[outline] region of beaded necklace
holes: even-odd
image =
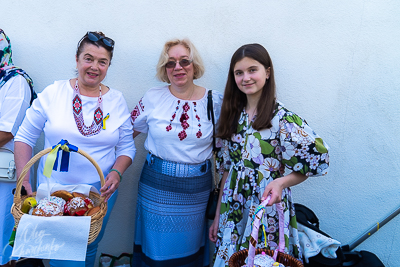
[[[99,90],[99,94],[97,106],[94,112],[93,122],[89,127],[85,125],[82,113],[82,103],[81,96],[79,90],[78,83],[77,79],[74,89],[74,95],[72,103],[74,118],[79,131],[83,136],[89,137],[97,134],[101,131],[102,127],[103,116],[102,105],[102,101],[101,84]]]

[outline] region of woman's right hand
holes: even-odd
[[[217,236],[219,224],[219,214],[216,214],[213,222],[209,230],[209,239],[214,243],[216,243],[217,239]]]
[[[31,196],[32,194],[32,188],[30,183],[28,182],[30,181],[24,180],[22,184],[22,187],[23,185],[26,191],[28,196]]]
[[[134,138],[142,132],[135,131],[134,129],[133,134],[133,138]]]

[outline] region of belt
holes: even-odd
[[[149,153],[146,158],[148,165],[165,175],[176,177],[188,177],[201,176],[208,172],[211,168],[211,164],[210,160],[206,160],[205,162],[197,164],[187,164],[175,162],[164,160],[150,153]]]

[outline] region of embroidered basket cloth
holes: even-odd
[[[274,260],[286,266],[295,267],[304,267],[303,263],[299,260],[290,255],[284,253],[285,244],[284,231],[284,218],[283,209],[281,203],[276,204],[276,208],[278,213],[279,219],[279,242],[278,247],[275,251],[273,250],[269,250],[265,248],[261,249],[261,248],[255,249],[258,241],[258,233],[262,216],[269,201],[271,197],[269,197],[263,201],[255,211],[253,218],[253,226],[250,239],[249,245],[249,249],[241,250],[235,253],[230,257],[229,262],[229,267],[241,267],[245,265],[246,258],[248,258],[246,266],[253,266],[254,258],[255,255],[260,254],[264,251],[267,255],[273,257]]]
[[[52,151],[52,148],[48,148],[41,151],[34,156],[24,167],[17,181],[16,189],[14,197],[14,202],[11,209],[11,212],[15,220],[15,224],[17,228],[20,219],[25,213],[21,212],[21,207],[24,201],[28,196],[21,196],[22,183],[26,175],[35,162],[45,155]],[[102,227],[103,219],[107,211],[107,204],[101,196],[97,193],[90,191],[89,197],[93,202],[95,206],[100,206],[100,210],[96,213],[91,216],[91,220],[90,229],[88,240],[88,244],[92,243],[96,238],[100,232]],[[79,148],[76,152],[87,158],[95,167],[98,173],[100,178],[101,186],[103,186],[105,182],[103,173],[101,169],[95,160],[88,154],[80,149]],[[36,196],[36,192],[33,192],[32,196],[35,197]]]

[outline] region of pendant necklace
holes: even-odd
[[[103,116],[102,105],[102,100],[101,83],[99,89],[99,94],[97,106],[94,112],[93,121],[89,127],[85,125],[82,112],[82,101],[78,85],[78,78],[75,84],[73,102],[72,100],[73,113],[76,124],[79,131],[83,136],[89,137],[97,134],[101,131],[102,127]]]
[[[248,121],[251,122],[253,121],[254,117],[255,117],[257,112],[255,111],[257,111],[256,107],[253,111],[252,113],[251,111],[251,114],[249,109],[246,113],[248,114]]]

